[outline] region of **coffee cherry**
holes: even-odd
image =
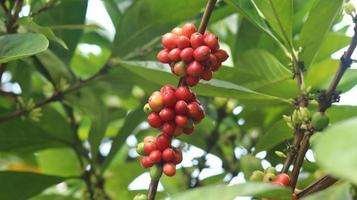
[[[180,60],[181,59],[180,56],[181,50],[179,48],[175,48],[171,50],[170,51],[168,54],[168,58],[172,61],[176,62]]]
[[[207,66],[209,66],[212,70],[212,68],[216,68],[218,64],[220,64],[217,58],[214,54],[211,53],[209,56],[209,58],[207,62]]]
[[[175,117],[175,113],[173,109],[169,108],[163,108],[159,113],[159,115],[161,119],[163,122],[167,122],[172,121]]]
[[[152,112],[152,110],[149,104],[147,103],[146,103],[143,109],[145,113],[149,113],[148,114]]]
[[[162,36],[162,40],[161,40],[163,47],[169,50],[176,48],[177,44],[178,36],[175,34],[171,33],[167,33]]]
[[[202,79],[208,81],[212,79],[213,75],[212,71],[208,69],[207,69],[205,70],[204,70],[201,76]]]
[[[172,60],[168,57],[169,51],[166,49],[159,51],[159,53],[157,55],[157,59],[162,63],[170,63],[171,61]]]
[[[162,132],[167,135],[169,136],[173,136],[173,135],[175,131],[176,127],[175,123],[171,122],[172,123],[164,123],[162,127]]]
[[[174,164],[178,164],[182,162],[183,159],[182,152],[178,149],[173,150],[175,151],[175,154],[173,162]]]
[[[153,150],[155,151],[152,151],[149,155],[150,160],[154,163],[156,163],[156,164],[161,162],[162,156],[162,155],[161,151],[157,150]]]
[[[137,194],[134,198],[133,200],[148,200],[147,196],[144,194]]]
[[[144,139],[144,143],[155,142],[156,142],[156,138],[152,136],[146,136]]]
[[[153,166],[153,164],[154,164],[148,156],[144,156],[141,160],[141,164],[144,168],[148,168]]]
[[[157,144],[156,142],[147,142],[149,143],[144,143],[144,150],[147,155],[150,155],[150,153],[158,149]]]
[[[311,122],[312,126],[315,130],[320,131],[327,127],[329,123],[329,118],[324,113],[320,112],[317,112],[313,114]]]
[[[150,174],[151,180],[156,181],[158,181],[160,178],[162,174],[162,170],[161,166],[157,165],[153,165],[150,169]]]
[[[227,52],[221,49],[220,49],[215,52],[214,53],[214,54],[218,59],[220,62],[223,62],[227,60],[228,58],[228,54],[226,53]]]
[[[163,166],[163,171],[165,175],[170,176],[174,176],[176,172],[176,168],[175,164],[168,162],[169,163],[165,163]]]
[[[192,23],[186,23],[182,28],[182,35],[186,36],[186,37],[190,38],[192,34],[196,32],[196,28],[194,24]]]
[[[177,100],[176,93],[174,90],[165,90],[164,92],[163,90],[162,96],[163,100],[163,104],[168,107],[172,107],[175,106]]]
[[[181,49],[180,57],[183,61],[188,62],[192,61],[193,59],[193,51],[195,51],[191,48],[190,47],[186,48],[185,47],[182,51]]]
[[[175,92],[175,95],[178,100],[183,100],[187,102],[190,98],[191,93],[189,89],[187,87],[181,86],[177,88]]]
[[[220,68],[222,64],[219,60],[217,63],[211,66],[211,70],[214,71],[218,71]]]
[[[203,72],[203,67],[199,62],[195,61],[191,62],[187,67],[187,74],[190,76],[196,77],[200,76]]]
[[[163,151],[162,155],[162,159],[165,161],[173,161],[175,158],[175,151],[171,148],[167,148]]]
[[[219,44],[216,36],[212,34],[207,34],[204,38],[204,44],[207,46],[212,50],[217,50],[219,48]]]
[[[193,55],[195,60],[198,61],[207,61],[209,58],[209,54],[210,56],[211,50],[208,48],[210,47],[204,46],[200,46],[194,50]]]
[[[186,48],[190,46],[190,39],[187,37],[182,35],[178,37],[177,44],[178,48],[182,49]]]
[[[162,134],[158,136],[156,140],[157,146],[157,148],[161,151],[165,150],[167,148],[171,145],[171,138],[164,134]]]
[[[168,84],[166,84],[160,89],[160,93],[162,94],[165,93],[163,92],[167,90],[171,90],[175,91],[175,89],[172,85]]]
[[[189,120],[186,116],[180,115],[176,115],[175,120],[175,124],[180,127],[184,127],[188,124]]]
[[[189,104],[188,105],[187,107],[189,116],[193,118],[197,117],[199,115],[200,105],[198,103],[194,102],[193,102]]]
[[[271,173],[276,174],[277,172],[275,167],[269,167],[265,169],[264,172],[265,173]]]
[[[272,173],[266,173],[263,178],[263,182],[270,182],[274,181],[275,177],[276,176]]]
[[[182,134],[183,130],[183,128],[181,127],[176,126],[175,130],[172,134],[172,136],[177,137]]]
[[[200,105],[200,110],[199,108],[197,116],[193,117],[194,123],[196,124],[200,123],[201,120],[205,117],[205,113],[202,107]]]
[[[152,112],[154,113],[150,113],[147,118],[147,120],[151,127],[155,128],[159,128],[162,124],[162,121],[158,113],[156,112]]]
[[[173,73],[178,76],[180,77],[184,77],[186,74],[186,67],[184,62],[182,61],[175,63],[173,67]]]
[[[186,81],[187,85],[189,85],[191,87],[197,85],[199,82],[199,77],[189,76],[187,78],[186,76]]]
[[[186,106],[188,106],[186,102],[182,100],[181,100],[177,101],[177,102],[175,106],[175,111],[178,115],[179,114],[185,115],[187,113],[188,109],[188,107]]]
[[[204,38],[202,34],[195,32],[197,33],[192,34],[190,38],[190,42],[192,47],[195,49],[203,45],[204,45]]]
[[[164,104],[163,103],[163,97],[160,92],[157,91],[153,93],[150,97],[148,101],[149,105],[153,112],[154,111],[158,111],[162,109],[160,108],[162,108]]]
[[[274,183],[280,185],[284,186],[288,186],[290,181],[290,180],[289,176],[285,173],[280,173],[282,174],[278,174],[275,178]]]
[[[184,132],[187,136],[188,135],[192,134],[194,130],[194,126],[190,126],[192,127],[185,127],[183,130],[183,134]]]
[[[144,149],[144,143],[142,142],[138,144],[137,143],[136,150],[136,151],[138,154],[144,156],[142,155],[146,155],[146,153]]]
[[[264,174],[263,172],[259,170],[255,170],[255,172],[254,170],[252,174],[249,179],[249,180],[255,182],[261,182],[263,180]]]

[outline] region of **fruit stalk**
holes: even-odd
[[[328,175],[326,175],[316,181],[305,188],[298,193],[297,192],[297,196],[299,199],[304,197],[315,192],[317,192],[325,189],[337,182],[337,179]]]

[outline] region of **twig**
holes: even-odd
[[[297,196],[299,199],[304,197],[308,195],[325,189],[337,182],[337,179],[328,175],[319,179],[302,190],[298,193],[297,192]]]
[[[300,145],[300,143],[303,137],[303,132],[302,134],[301,129],[296,129],[295,132],[293,143],[291,148],[290,149],[284,164],[282,169],[281,172],[282,173],[287,173],[291,164],[294,162],[295,158],[296,155],[299,149]]]
[[[159,182],[159,180],[151,180],[148,191],[148,200],[154,200],[156,195],[157,189]]]

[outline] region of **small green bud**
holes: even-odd
[[[298,110],[294,110],[294,111],[291,118],[292,119],[292,123],[295,125],[299,124],[300,122],[300,115]]]
[[[279,157],[284,158],[288,157],[282,152],[280,151],[275,151],[274,153]]]
[[[155,165],[151,167],[150,170],[150,175],[152,180],[157,181],[159,180],[162,174],[162,170],[161,166],[157,165]]]
[[[255,170],[255,172],[254,170],[252,174],[249,178],[249,181],[257,182],[261,182],[262,181],[264,176],[264,172],[263,172],[259,170]]]
[[[299,110],[301,117],[301,119],[303,122],[307,122],[311,119],[311,115],[309,110],[307,109],[309,108],[304,107],[300,107]]]
[[[275,180],[275,174],[271,173],[266,173],[263,178],[263,182],[271,182]]]
[[[147,196],[144,194],[140,193],[136,195],[133,200],[148,200]]]
[[[275,167],[269,167],[265,169],[264,172],[265,174],[269,173],[276,174],[277,172]]]
[[[327,127],[329,123],[329,118],[324,113],[320,112],[317,112],[313,114],[311,123],[313,128],[318,131],[320,131]]]
[[[144,148],[144,143],[142,142],[138,144],[137,143],[136,150],[136,151],[138,154],[143,156],[147,154],[145,153]]]
[[[284,115],[283,114],[283,118],[286,123],[291,123],[292,121],[290,116]]]
[[[151,114],[152,110],[149,104],[147,103],[146,103],[143,109],[145,113],[149,114],[150,112]]]

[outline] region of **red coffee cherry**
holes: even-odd
[[[147,120],[150,126],[154,128],[158,128],[162,125],[162,121],[158,113],[157,112],[153,112],[148,115]]]
[[[288,186],[290,181],[290,180],[289,176],[285,173],[280,173],[282,174],[278,174],[273,182],[274,183],[279,185]]]
[[[197,48],[196,48],[193,53],[194,59],[197,61],[207,61],[209,58],[210,53],[211,55],[211,51],[209,47],[205,46],[201,46]]]
[[[208,46],[211,50],[215,50],[219,49],[219,44],[217,38],[214,34],[207,34],[204,38],[204,42],[206,46]]]
[[[182,100],[181,100],[177,101],[177,102],[175,106],[175,112],[178,114],[186,115],[184,114],[186,114],[188,110],[187,106],[188,106],[186,102]]]
[[[157,146],[160,151],[162,151],[169,147],[171,144],[171,138],[164,134],[160,134],[157,138],[156,140]]]
[[[149,157],[150,156],[144,156],[141,160],[141,164],[144,168],[148,168],[153,166],[154,164]]]
[[[187,109],[188,107],[188,113],[190,117],[194,118],[198,116],[199,115],[200,105],[197,103],[195,102],[191,102],[193,103],[188,104]]]
[[[144,139],[144,143],[155,142],[156,140],[157,139],[153,136],[146,136]]]
[[[153,92],[151,96],[149,98],[148,103],[152,111],[158,111],[162,108],[164,104],[163,103],[163,97],[160,92],[156,91],[157,92]]]
[[[184,127],[189,123],[189,119],[185,116],[181,115],[176,115],[175,120],[175,124],[180,127]]]
[[[190,98],[191,97],[191,93],[189,89],[187,87],[181,86],[177,88],[175,92],[175,95],[178,100],[183,100],[187,102]]]
[[[162,159],[162,155],[161,151],[157,150],[153,150],[155,151],[152,151],[149,155],[150,160],[154,163],[156,164],[160,163]]]
[[[173,137],[177,137],[181,135],[183,132],[183,128],[178,126],[176,126],[175,130],[172,134]]]
[[[164,105],[168,107],[172,107],[175,106],[177,99],[175,90],[164,90],[162,94],[163,102]]]
[[[193,54],[194,50],[192,48],[188,47],[188,48],[183,49],[180,54],[180,57],[183,61],[188,62],[192,61],[193,59]]]
[[[168,162],[169,163],[165,163],[163,166],[163,173],[168,176],[174,176],[176,172],[176,168],[175,164]]]
[[[175,91],[175,89],[172,85],[168,84],[165,84],[160,90],[161,94],[165,93],[163,92],[167,90],[171,90]]]
[[[176,27],[172,29],[171,33],[178,35],[176,36],[181,36],[182,34],[182,28],[178,27]]]
[[[162,159],[166,161],[173,161],[175,158],[175,151],[171,148],[167,148],[163,151],[162,155]]]
[[[192,134],[194,130],[194,126],[190,127],[185,127],[183,130],[183,134],[184,132],[187,136],[188,135]]]
[[[229,56],[228,56],[227,52],[221,49],[219,49],[215,52],[214,53],[214,54],[218,59],[220,62],[223,62],[227,60]]]
[[[189,47],[190,47],[190,39],[187,37],[182,35],[178,37],[177,44],[178,48],[183,49]]]
[[[159,113],[159,115],[162,121],[167,122],[172,121],[175,117],[175,113],[173,109],[169,108],[163,108]]]
[[[144,143],[144,150],[147,155],[148,155],[152,152],[158,149],[157,144],[156,142],[147,142],[149,143]]]
[[[174,74],[180,77],[184,77],[186,74],[186,66],[184,62],[182,61],[175,63],[173,67],[173,70],[172,70]]]
[[[194,123],[198,124],[205,116],[205,113],[202,107],[200,105],[200,110],[199,108],[197,116],[193,117]]]
[[[190,76],[196,77],[200,76],[203,72],[203,67],[199,62],[195,61],[191,62],[187,67],[187,74]]]
[[[170,63],[171,61],[169,57],[168,56],[169,51],[166,49],[164,49],[160,51],[159,52],[157,55],[157,59],[162,63]]]
[[[201,76],[202,79],[208,81],[212,79],[213,75],[212,71],[209,69],[205,69],[207,70],[204,70]]]
[[[163,133],[169,136],[173,136],[173,135],[175,131],[176,127],[175,123],[171,122],[169,123],[164,123],[161,129],[162,129]]]
[[[204,38],[202,34],[199,33],[195,33],[191,35],[190,40],[191,46],[195,49],[199,47],[204,45]]]
[[[168,54],[168,57],[170,60],[175,62],[180,61],[181,58],[180,57],[181,50],[179,48],[175,48],[171,50],[170,50]]]
[[[199,77],[189,76],[190,77],[186,77],[186,81],[187,85],[189,85],[191,87],[197,85],[199,82]]]
[[[177,47],[177,43],[178,37],[176,34],[171,33],[167,33],[162,36],[162,40],[161,40],[163,47],[169,50],[173,49]]]
[[[214,71],[220,70],[218,69],[221,67],[221,63],[219,60],[217,63],[211,66],[211,70]]]
[[[182,28],[182,35],[186,36],[186,37],[190,38],[192,34],[196,32],[196,28],[194,24],[192,23],[186,23]]]
[[[207,65],[211,68],[215,68],[217,64],[220,64],[217,58],[214,54],[210,54],[209,57],[208,62],[207,60]]]
[[[183,158],[181,150],[177,149],[175,149],[175,154],[173,163],[176,164],[178,164],[182,162]]]

